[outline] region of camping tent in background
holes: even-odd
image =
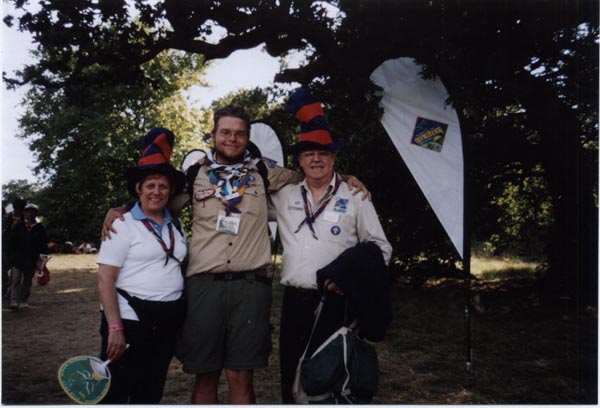
[[[371,81],[383,89],[381,104],[384,110],[381,121],[385,129],[431,206],[463,261],[466,284],[465,306],[466,360],[467,372],[471,371],[470,316],[470,242],[468,234],[465,230],[465,212],[464,166],[462,140],[458,116],[454,108],[446,104],[448,93],[442,82],[438,79],[427,80],[420,77],[421,68],[410,58],[399,58],[383,62],[370,76]]]

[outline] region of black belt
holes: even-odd
[[[250,280],[255,280],[260,282],[265,283],[270,285],[272,280],[271,278],[267,276],[267,272],[266,269],[258,269],[258,270],[243,272],[234,272],[214,273],[210,273],[213,277],[213,281],[228,281],[245,279]]]
[[[302,288],[290,286],[285,286],[286,290],[293,291],[295,291],[301,294],[310,295],[319,295],[322,293],[317,289],[312,289]]]

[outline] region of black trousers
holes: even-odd
[[[123,320],[125,336],[129,347],[119,359],[109,364],[111,375],[111,384],[108,393],[100,404],[159,404],[163,394],[168,368],[174,353],[177,331],[172,329],[159,329],[148,327],[137,321]],[[101,359],[106,360],[107,356],[106,352],[108,340],[108,332],[107,323],[104,313],[101,313],[101,320],[100,333],[102,337],[101,348]]]
[[[308,342],[315,318],[315,311],[321,299],[321,294],[317,291],[300,290],[292,287],[285,287],[282,302],[279,345],[280,355],[281,390],[283,404],[294,404],[292,389],[298,362]],[[325,303],[309,348],[307,355],[311,354],[315,349],[344,323],[345,298],[329,292],[326,297]]]

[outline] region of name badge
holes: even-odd
[[[226,215],[225,211],[220,211],[218,215],[216,230],[219,232],[227,233],[228,234],[237,235],[239,231],[241,216],[240,214],[233,214],[233,213],[228,216]]]
[[[341,214],[331,211],[325,211],[323,216],[324,218],[324,220],[336,223],[339,221],[340,215]]]
[[[349,200],[347,199],[337,198],[334,207],[333,211],[337,212],[338,213],[346,213],[347,209],[348,202]]]

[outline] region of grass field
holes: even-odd
[[[395,315],[386,339],[376,345],[380,363],[380,387],[373,403],[383,404],[595,404],[597,399],[597,317],[594,310],[579,315],[568,303],[541,304],[535,290],[535,265],[508,260],[473,258],[475,306],[472,317],[473,368],[470,376],[465,369],[464,291],[459,281],[447,280],[415,289],[399,285],[394,286],[392,293]],[[65,359],[80,354],[97,355],[99,351],[97,273],[94,255],[58,255],[49,262],[52,281],[45,287],[34,286],[30,302],[33,308],[18,312],[9,311],[3,302],[2,323],[2,404],[72,404],[57,383],[56,370]],[[275,404],[279,402],[279,386],[277,338],[281,289],[274,284],[274,302],[272,310],[274,349],[271,355],[269,368],[255,372],[255,381],[258,404]],[[179,362],[174,360],[171,366],[163,400],[166,404],[188,404],[193,378],[182,372]],[[225,384],[222,380],[221,401],[227,401]]]

